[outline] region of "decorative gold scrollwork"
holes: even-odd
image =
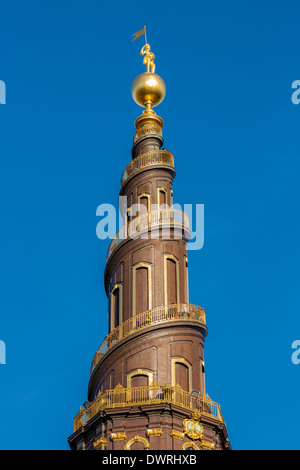
[[[145,450],[149,450],[150,449],[150,445],[148,440],[142,437],[138,436],[135,436],[129,440],[124,446],[124,450],[130,450],[131,445],[136,442],[141,442],[144,444],[145,448]]]
[[[126,433],[124,432],[121,432],[117,433],[111,433],[111,440],[126,440]]]
[[[196,450],[200,450],[198,446],[193,442],[191,441],[187,441],[189,442],[185,442],[182,446],[182,449],[185,450],[188,448],[192,447],[192,448]]]
[[[161,428],[156,428],[152,429],[147,429],[147,435],[148,437],[161,436],[163,435],[163,432]]]
[[[203,428],[202,424],[198,421],[194,419],[185,419],[183,422],[184,430],[185,434],[192,439],[202,439],[203,437]]]
[[[93,443],[94,448],[96,449],[100,447],[102,445],[107,446],[107,439],[103,437],[100,438]]]
[[[201,443],[201,448],[203,449],[210,450],[214,450],[215,448],[215,447],[214,443],[208,442],[210,441],[202,440]]]
[[[185,436],[185,433],[183,432],[177,431],[179,430],[172,429],[170,436],[178,439],[183,440]]]

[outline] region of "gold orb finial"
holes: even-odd
[[[164,82],[162,78],[158,75],[152,72],[146,72],[136,77],[133,83],[131,89],[132,96],[135,102],[149,111],[155,106],[156,106],[162,102],[165,96],[166,92],[166,87]]]

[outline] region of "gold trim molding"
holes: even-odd
[[[183,440],[185,436],[185,433],[183,432],[177,431],[179,430],[172,429],[170,436],[178,439]]]
[[[118,433],[111,433],[111,440],[126,440],[126,432],[120,432]]]
[[[195,439],[202,439],[203,437],[203,425],[198,421],[195,419],[184,419],[183,421],[184,431],[187,436],[194,440]]]
[[[94,448],[96,449],[103,445],[106,446],[107,446],[107,439],[103,437],[100,438],[93,443]]]
[[[201,447],[202,449],[211,450],[215,450],[215,444],[208,441],[202,439],[201,442]]]
[[[124,446],[124,450],[130,450],[131,445],[136,442],[141,442],[144,444],[145,448],[144,450],[148,450],[150,449],[150,445],[148,440],[142,437],[138,436],[135,436],[129,440]]]
[[[194,442],[190,441],[187,442],[186,442],[182,445],[182,449],[185,450],[187,449],[185,448],[191,447],[196,450],[201,450]]]
[[[148,437],[161,436],[163,435],[163,430],[160,428],[155,428],[151,429],[147,429],[147,435]]]

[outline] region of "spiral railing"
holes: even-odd
[[[195,321],[205,325],[206,323],[204,309],[196,305],[195,304],[180,304],[174,304],[158,307],[141,313],[130,318],[117,327],[109,334],[106,337],[96,352],[92,362],[90,374],[94,369],[104,354],[113,346],[124,338],[142,329],[155,325],[168,322],[185,321]]]
[[[186,213],[178,209],[167,208],[144,213],[136,217],[122,227],[112,239],[108,249],[106,260],[107,262],[113,251],[118,247],[120,243],[130,238],[137,238],[140,232],[146,229],[155,229],[160,226],[164,228],[163,237],[171,237],[168,230],[175,226],[179,226],[183,229],[189,230],[189,219]],[[142,238],[146,238],[144,234]]]
[[[119,384],[114,390],[108,390],[103,393],[99,393],[96,399],[85,409],[81,408],[74,419],[74,432],[83,426],[100,411],[113,408],[165,403],[172,404],[179,406],[190,411],[200,413],[200,415],[208,416],[223,422],[223,420],[219,404],[211,400],[207,395],[197,397],[193,396],[188,392],[183,390],[180,385],[172,386],[168,384],[162,385],[155,383],[146,387],[124,388]]]
[[[174,168],[174,158],[172,153],[166,150],[154,150],[140,155],[132,160],[127,166],[123,172],[121,179],[121,185],[122,187],[128,178],[140,170],[149,167],[157,165],[166,165]]]
[[[134,137],[134,143],[136,142],[143,137],[151,134],[158,135],[162,137],[162,127],[158,125],[151,123],[149,123],[144,125],[136,131],[136,133]]]

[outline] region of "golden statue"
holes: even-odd
[[[147,72],[150,72],[155,73],[155,66],[154,62],[155,56],[151,51],[150,53],[150,46],[149,44],[145,44],[141,50],[140,54],[143,56],[144,56],[143,63],[144,64],[146,64],[146,68]]]
[[[137,77],[132,84],[132,95],[135,102],[141,106],[146,108],[143,113],[155,115],[155,113],[152,108],[162,102],[166,93],[166,87],[162,78],[155,73],[155,66],[154,62],[155,56],[151,51],[150,46],[147,41],[146,30],[146,25],[144,28],[133,35],[134,36],[133,41],[142,36],[145,35],[145,44],[139,53],[144,57],[143,62],[146,66],[146,71]]]

